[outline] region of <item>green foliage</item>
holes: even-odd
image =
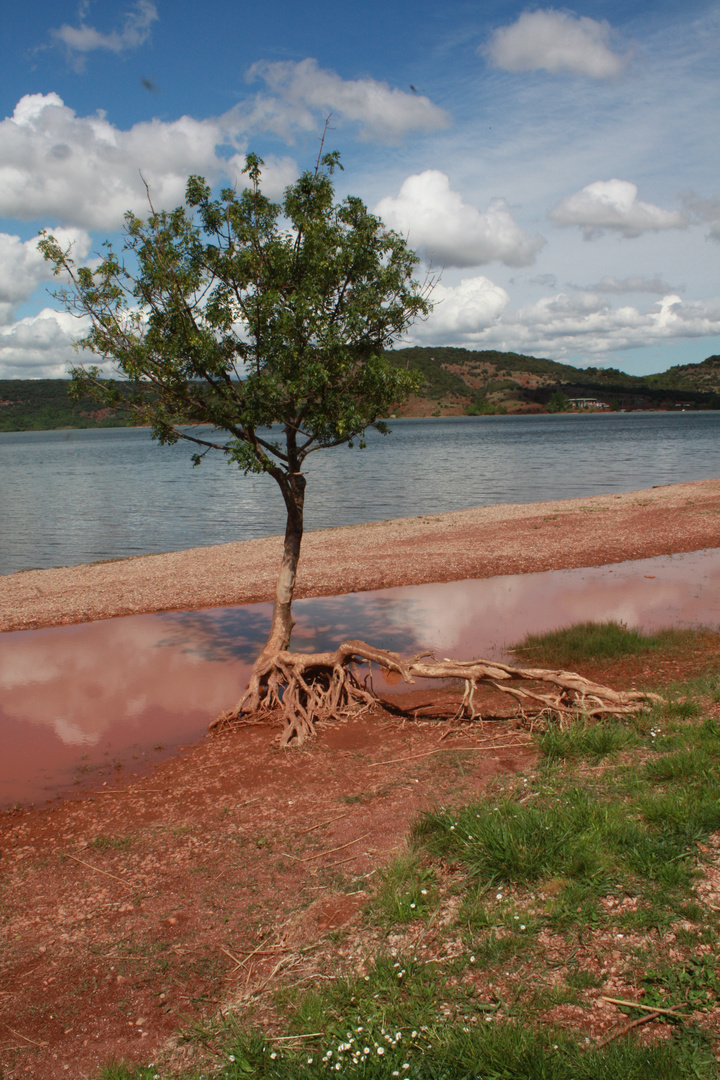
[[[569,400],[566,394],[558,389],[553,394],[547,406],[549,412],[554,413],[567,411],[569,408]]]
[[[317,1078],[338,1075],[355,1080],[386,1080],[398,1076],[414,1080],[656,1080],[660,1077],[694,1077],[698,1080],[711,1080],[719,1075],[708,1041],[692,1032],[684,1032],[674,1039],[647,1045],[635,1039],[619,1040],[601,1048],[584,1046],[553,1029],[539,1031],[517,1023],[461,1025],[437,1022],[418,1031],[402,1026],[394,1027],[354,1022],[333,1038],[323,1038],[320,1043],[310,1041],[310,1049],[289,1049],[251,1035],[237,1038],[217,1075],[232,1080],[295,1080],[299,1077]]]
[[[69,380],[44,379],[40,380],[0,380],[0,431],[47,430],[68,428],[81,429],[85,428],[127,426],[133,422],[129,412],[119,409],[111,414],[107,415],[89,395],[74,399],[70,394],[71,384]]]
[[[466,415],[474,416],[489,415],[507,415],[507,408],[502,405],[496,405],[484,398],[478,398],[471,404],[465,408]]]
[[[381,872],[379,886],[366,912],[367,916],[370,920],[390,927],[428,916],[437,900],[436,876],[434,870],[420,864],[418,860],[411,855],[402,855]]]
[[[595,763],[610,755],[614,754],[637,741],[634,731],[618,721],[610,719],[599,722],[590,722],[579,720],[564,729],[551,724],[539,738],[539,746],[546,761],[550,762],[585,759]]]
[[[97,268],[77,267],[53,237],[45,235],[39,245],[57,273],[69,274],[71,287],[58,293],[70,310],[89,317],[90,329],[78,345],[113,363],[121,384],[101,379],[98,367],[73,369],[76,392],[93,396],[106,408],[130,407],[139,421],[151,424],[154,438],[165,444],[184,438],[202,448],[195,463],[210,449],[219,449],[243,471],[269,472],[281,486],[286,503],[301,504],[304,485],[297,480],[308,454],[320,448],[353,443],[369,425],[383,429],[379,419],[418,385],[418,376],[387,363],[384,352],[415,318],[428,313],[427,290],[412,278],[418,260],[399,235],[386,229],[354,196],[335,204],[332,174],[339,162],[336,154],[325,155],[314,172],[306,172],[286,190],[282,204],[271,203],[261,191],[261,160],[250,154],[246,166],[249,186],[238,192],[227,188],[215,199],[202,177],[189,178],[184,207],[151,213],[145,221],[128,212],[123,250],[118,254],[110,244]],[[219,437],[183,431],[182,424],[212,424]],[[283,424],[281,441],[267,434],[269,424]]]
[[[539,634],[529,634],[512,650],[525,661],[539,662],[567,666],[586,660],[607,660],[655,651],[671,651],[692,642],[698,636],[695,630],[670,629],[651,634],[629,628],[615,621],[595,622],[589,621],[558,630]]]

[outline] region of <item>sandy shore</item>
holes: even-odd
[[[404,585],[596,565],[720,546],[720,479],[713,479],[620,494],[528,504],[503,504],[444,514],[397,519],[312,532],[305,535],[296,592],[297,597],[330,595]],[[186,610],[272,600],[282,541],[279,536],[68,568],[22,572],[0,577],[0,631],[10,631],[82,622],[118,616],[169,610]]]

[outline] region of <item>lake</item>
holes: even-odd
[[[504,502],[517,503],[639,489],[655,485],[720,476],[720,412],[689,412],[414,419],[393,420],[391,436],[383,437],[371,430],[366,450],[342,447],[310,455],[306,529],[441,512]],[[276,484],[268,477],[242,476],[219,455],[208,455],[200,467],[192,469],[189,446],[159,447],[142,428],[0,433],[0,574],[201,546],[276,534],[284,530],[284,508]]]

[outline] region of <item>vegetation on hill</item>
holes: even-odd
[[[396,363],[421,373],[424,381],[420,398],[414,400],[405,415],[436,415],[456,412],[477,415],[498,412],[528,412],[563,411],[574,408],[573,399],[593,399],[614,410],[694,408],[720,408],[720,357],[713,356],[698,364],[675,367],[664,373],[644,377],[632,376],[613,368],[578,368],[547,359],[494,350],[473,351],[451,347],[412,347],[394,351],[393,356]]]
[[[73,428],[122,427],[132,425],[134,421],[130,414],[123,415],[110,410],[101,409],[91,397],[84,397],[77,400],[70,396],[71,381],[63,379],[41,379],[37,380],[0,380],[0,431],[45,430]]]
[[[458,414],[485,415],[509,412],[557,412],[572,409],[572,398],[588,398],[602,402],[613,410],[672,409],[720,409],[720,355],[711,356],[700,363],[675,366],[666,372],[642,377],[632,376],[613,368],[577,368],[551,360],[496,350],[472,351],[454,347],[413,347],[393,351],[388,355],[395,365],[421,373],[423,381],[421,392],[402,411],[402,415],[420,416]],[[72,399],[69,380],[63,379],[0,380],[0,431],[130,426],[133,418],[102,409],[91,398]]]

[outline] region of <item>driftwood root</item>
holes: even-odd
[[[618,691],[593,682],[574,672],[536,668],[521,668],[483,659],[464,662],[445,658],[439,661],[432,653],[423,653],[410,658],[357,641],[345,641],[335,651],[310,654],[282,651],[258,658],[248,689],[235,707],[217,717],[208,727],[212,731],[226,724],[257,714],[280,716],[285,722],[280,740],[281,746],[300,745],[313,734],[317,722],[361,714],[379,701],[371,683],[373,665],[381,669],[388,681],[401,681],[411,685],[417,679],[461,680],[464,685],[463,698],[454,719],[482,719],[475,703],[475,694],[481,684],[488,684],[516,699],[524,715],[553,714],[562,718],[579,714],[587,718],[636,714],[647,704],[663,700],[658,695],[640,691]]]

